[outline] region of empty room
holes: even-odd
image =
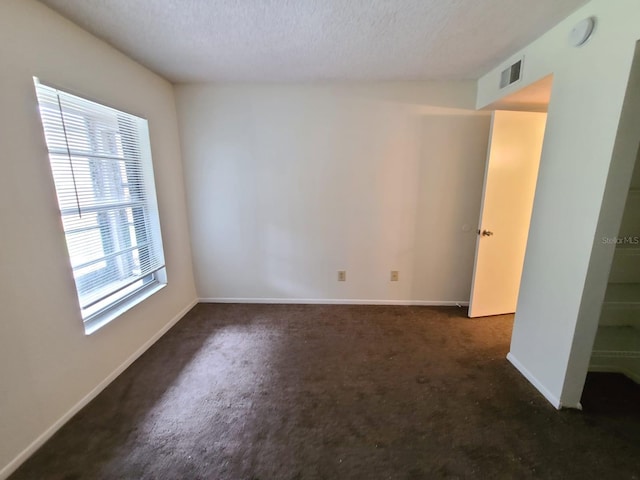
[[[499,478],[504,479],[640,479],[640,87],[640,3],[636,0],[109,0],[1,0],[0,5],[0,202],[0,479],[187,479],[242,480]]]

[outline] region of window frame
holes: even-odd
[[[167,278],[156,193],[148,123],[146,119],[43,82],[34,77],[39,117],[43,131],[48,160],[58,201],[62,230],[64,235],[80,313],[86,334],[91,334],[166,286]],[[67,133],[65,117],[71,110],[77,116],[74,131],[84,133],[89,146],[80,154],[69,146],[73,133]],[[81,219],[83,207],[96,217],[95,222],[88,225],[70,227],[74,213],[63,205],[72,187],[77,201],[77,219]],[[87,238],[83,242],[96,249],[90,254],[95,257],[86,261],[86,251],[77,250],[73,256],[74,245],[83,241],[82,234]],[[74,164],[89,169],[84,182],[77,186],[73,172]],[[57,162],[66,161],[66,156],[72,174],[70,178],[56,171]],[[62,137],[66,145],[66,155],[55,147]],[[79,272],[101,262],[104,266],[83,273]],[[60,116],[59,121],[50,114],[57,109]],[[99,240],[90,238],[95,231],[99,232]],[[102,154],[106,145],[112,156]],[[77,103],[63,105],[62,99]],[[50,132],[60,127],[57,137]],[[85,262],[77,263],[83,252]],[[58,102],[57,107],[52,100],[54,95]],[[51,115],[47,120],[44,111]],[[126,149],[133,148],[133,154]]]

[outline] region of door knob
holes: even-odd
[[[486,230],[482,230],[482,236],[492,236],[493,234],[493,232],[489,231],[485,229]]]

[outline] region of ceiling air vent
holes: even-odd
[[[522,71],[522,67],[523,59],[520,59],[509,67],[502,71],[500,79],[500,88],[504,88],[516,82],[521,79]]]

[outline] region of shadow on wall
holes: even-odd
[[[376,94],[374,89],[228,87],[219,89],[205,103],[199,123],[209,125],[210,137],[192,154],[185,155],[190,179],[194,255],[201,298],[412,300],[440,302],[468,301],[490,120],[489,113],[460,109],[457,103],[448,108],[421,103],[414,91],[402,92],[408,102],[394,101],[391,90]],[[347,270],[347,282],[337,282],[337,270]],[[400,282],[390,282],[390,270],[400,271]]]
[[[417,201],[418,209],[416,217],[415,256],[412,263],[415,267],[414,282],[410,298],[463,301],[469,300],[477,236],[476,232],[479,218],[490,126],[490,115],[470,113],[466,115],[444,115],[425,116],[422,121],[422,136],[423,148],[421,160],[419,197]]]
[[[275,298],[317,298],[318,292],[312,278],[300,276],[300,272],[313,268],[313,258],[331,258],[332,251],[318,241],[328,239],[334,250],[345,250],[341,263],[336,263],[334,268],[348,270],[347,280],[356,284],[348,298],[401,299],[465,301],[469,296],[476,240],[476,231],[480,206],[490,120],[488,115],[468,114],[464,115],[425,115],[415,122],[408,122],[401,135],[373,142],[370,168],[351,172],[348,184],[360,193],[358,197],[346,198],[343,206],[336,205],[332,215],[335,224],[325,220],[325,226],[314,225],[322,215],[303,212],[292,213],[296,206],[283,206],[292,215],[278,224],[270,223],[263,237],[265,249],[260,253],[266,264],[265,278]],[[337,278],[334,270],[327,267],[324,273],[328,280],[322,289],[331,289]],[[389,281],[390,270],[400,270],[402,280],[396,284]],[[322,192],[315,192],[319,210],[323,199]],[[336,291],[336,298],[344,298]]]

